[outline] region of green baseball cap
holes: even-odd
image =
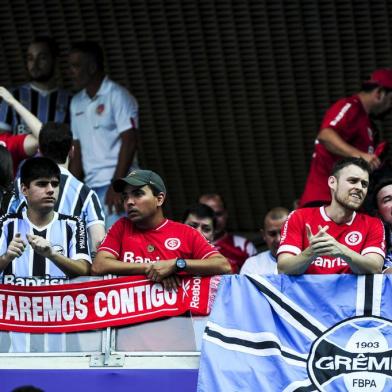
[[[157,190],[166,194],[166,188],[164,183],[162,179],[159,175],[154,172],[150,170],[144,170],[138,169],[136,170],[132,170],[126,177],[119,179],[115,180],[112,185],[113,185],[113,189],[117,192],[122,192],[127,184],[137,187],[141,187],[145,185],[150,185],[156,188]]]

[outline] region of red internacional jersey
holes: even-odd
[[[14,135],[8,132],[0,133],[0,145],[3,145],[11,154],[15,173],[20,162],[29,156],[25,153],[24,146],[24,142],[27,135]]]
[[[317,207],[315,208],[305,208],[294,211],[290,214],[281,231],[281,241],[277,254],[288,253],[295,255],[299,254],[309,246],[305,226],[306,222],[310,225],[312,233],[315,234],[319,231],[318,226],[329,226],[327,232],[338,241],[359,254],[364,255],[371,253],[376,253],[385,258],[385,237],[383,224],[379,219],[360,213],[354,212],[352,220],[345,224],[340,225],[331,220],[327,215],[324,207]],[[351,269],[346,261],[341,257],[331,256],[326,255],[317,257],[309,266],[305,273],[310,274],[329,274],[352,273]]]
[[[347,143],[361,151],[372,154],[374,152],[373,129],[368,115],[358,97],[354,95],[350,97],[341,99],[329,108],[324,117],[320,129],[331,128]],[[328,186],[328,179],[334,165],[341,157],[330,152],[316,139],[309,172],[303,193],[299,203],[299,207],[303,207],[312,202],[321,201],[326,203],[331,200],[330,190]]]
[[[124,217],[118,220],[109,230],[98,250],[110,252],[118,259],[130,263],[153,263],[164,260],[173,259],[179,257],[186,259],[205,259],[215,255],[219,255],[219,253],[213,245],[209,244],[205,238],[195,229],[187,225],[166,219],[163,223],[154,229],[142,231],[135,228],[130,220]]]

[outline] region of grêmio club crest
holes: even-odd
[[[356,317],[345,320],[335,325],[313,342],[307,361],[307,369],[309,377],[315,387],[320,391],[326,392],[345,391],[353,392],[392,391],[392,321],[383,318],[372,316],[370,317]]]

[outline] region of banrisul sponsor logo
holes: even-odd
[[[371,317],[358,317],[347,319],[331,328],[314,342],[310,351],[307,363],[307,368],[310,379],[319,391],[344,391],[355,392],[392,390],[392,321],[373,316]]]

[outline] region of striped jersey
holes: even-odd
[[[27,243],[26,234],[32,234],[39,235],[47,239],[57,251],[65,256],[74,260],[82,259],[91,262],[88,247],[84,223],[78,218],[55,213],[53,219],[47,226],[39,228],[30,222],[26,214],[26,209],[16,214],[8,214],[0,217],[0,255],[4,254],[15,233],[20,233],[23,240]],[[67,334],[30,334],[15,332],[5,332],[0,334],[0,344],[2,351],[17,352],[41,352],[66,351]],[[48,259],[33,251],[32,247],[28,245],[20,257],[13,260],[0,275],[7,275],[12,274],[17,277],[41,276],[47,278],[53,277],[66,278],[65,273]]]
[[[67,90],[61,89],[56,89],[49,91],[39,89],[30,83],[26,83],[12,90],[13,96],[24,106],[37,117],[43,123],[50,121],[61,123],[69,123],[69,107],[71,98],[71,94]],[[10,131],[14,134],[22,134],[31,133],[26,124],[16,112],[13,108],[8,105],[3,99],[0,105],[0,128],[5,130]]]
[[[59,196],[55,206],[54,210],[61,214],[80,217],[85,222],[86,229],[95,224],[100,224],[104,225],[104,215],[97,194],[71,174],[66,168],[59,166],[61,172],[59,192]],[[7,213],[18,213],[26,207],[26,200],[21,191],[20,184],[20,178],[18,178],[15,184],[15,193],[10,202]]]
[[[15,214],[6,214],[0,218],[0,255],[4,255],[15,234],[20,233],[23,240],[28,244],[26,236],[28,234],[38,235],[48,240],[58,253],[73,260],[83,259],[91,262],[87,242],[87,238],[85,226],[83,222],[80,218],[59,214],[55,211],[52,221],[44,227],[36,227],[28,218],[25,210]],[[35,276],[66,277],[65,273],[50,260],[35,252],[30,245],[27,245],[25,250],[21,256],[13,260],[6,268],[2,274],[11,274],[22,277]]]

